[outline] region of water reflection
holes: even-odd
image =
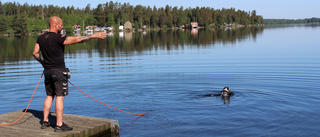
[[[248,38],[255,40],[257,35],[263,32],[264,27],[254,27],[250,28],[224,29],[219,29],[215,30],[209,29],[177,30],[146,31],[133,33],[134,32],[122,32],[118,33],[114,32],[108,33],[108,38],[105,40],[93,40],[87,43],[82,43],[75,46],[66,46],[66,53],[73,54],[80,52],[84,52],[91,54],[94,52],[98,52],[101,56],[114,57],[121,54],[125,54],[129,56],[135,52],[139,53],[140,52],[148,50],[168,50],[177,49],[178,47],[191,46],[211,46],[217,43],[227,44],[232,43],[238,42],[244,40]],[[32,54],[33,48],[36,41],[37,37],[1,37],[0,40],[0,63],[9,62],[15,62],[20,61],[29,60],[33,59]]]

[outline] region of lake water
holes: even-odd
[[[65,101],[65,114],[72,114],[119,120],[121,136],[188,136],[192,137],[199,136],[319,136],[320,91],[320,25],[291,25],[289,26],[269,26],[256,28],[186,31],[166,31],[154,32],[109,34],[107,40],[93,40],[89,42],[66,47],[66,64],[70,69],[72,75],[70,81],[89,95],[111,106],[135,113],[149,113],[141,117],[121,112],[102,105],[86,96],[70,85],[69,95]],[[10,38],[0,37],[0,44],[0,114],[25,109],[43,70],[42,66],[33,59],[32,52],[36,38]],[[29,109],[42,111],[42,104],[46,95],[42,80]],[[235,95],[230,98],[230,102],[225,102],[219,97],[205,97],[206,94],[219,93],[225,86],[229,86],[231,90]]]

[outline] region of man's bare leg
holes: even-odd
[[[56,124],[57,126],[61,126],[63,124],[63,120],[64,106],[64,100],[65,96],[57,96],[56,99],[55,107],[56,117],[56,121],[57,119]]]
[[[56,114],[57,123],[54,131],[56,132],[60,132],[69,131],[73,130],[73,128],[68,126],[69,125],[64,124],[63,121],[64,105],[64,100],[65,96],[57,96],[56,98],[56,102],[55,106]]]
[[[47,96],[44,102],[43,107],[43,121],[45,122],[49,122],[48,116],[50,112],[52,104],[52,102],[54,98],[54,96]]]

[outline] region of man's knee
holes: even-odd
[[[66,96],[56,96],[56,101],[64,101],[65,97]]]

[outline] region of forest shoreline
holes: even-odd
[[[131,32],[135,33],[135,32],[152,31],[170,30],[184,30],[201,29],[227,29],[225,28],[232,29],[236,29],[246,27],[252,27],[265,26],[265,24],[245,25],[238,24],[236,25],[227,26],[211,27],[207,27],[199,26],[196,28],[178,28],[178,29],[174,27],[172,28],[154,28],[142,29],[138,29],[138,31],[132,30],[122,30],[116,29],[112,31],[107,31],[110,32]],[[0,37],[14,37],[31,36],[39,36],[43,33],[39,32],[28,32],[28,34],[27,35],[17,34],[9,34],[11,33],[0,34]],[[70,33],[66,33],[68,34],[72,34],[72,32]],[[74,35],[69,35],[72,36]]]

